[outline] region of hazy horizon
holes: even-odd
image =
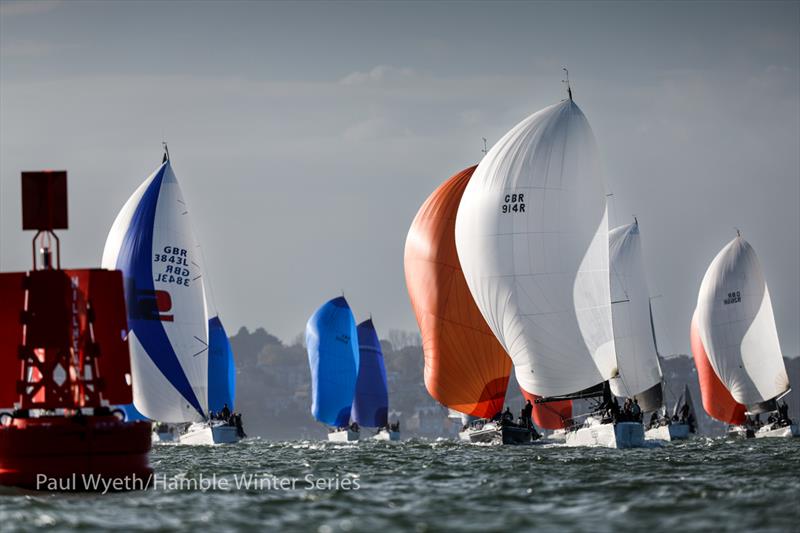
[[[665,353],[688,353],[688,327],[702,276],[716,253],[740,231],[759,255],[769,286],[784,356],[800,354],[800,2],[586,3],[486,3],[28,2],[0,3],[0,270],[28,269],[32,234],[21,230],[19,178],[21,170],[68,169],[70,230],[61,233],[64,266],[99,266],[107,232],[123,203],[161,161],[161,140],[168,140],[173,166],[191,210],[196,233],[204,249],[213,296],[229,334],[260,327],[288,342],[304,329],[307,318],[323,302],[344,292],[359,320],[372,315],[382,339],[392,329],[417,330],[402,274],[406,230],[424,199],[448,177],[480,160],[483,136],[492,143],[526,116],[564,97],[561,67],[568,66],[576,101],[590,121],[601,151],[611,192],[611,225],[639,219],[651,293],[658,297],[659,340]]]

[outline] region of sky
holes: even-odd
[[[568,66],[575,99],[594,129],[611,192],[611,224],[640,221],[648,280],[656,305],[661,351],[688,353],[688,327],[702,276],[715,254],[740,231],[757,251],[768,281],[783,352],[790,357],[800,352],[800,2],[547,3],[541,2],[340,3],[3,1],[0,5],[0,270],[29,269],[31,232],[21,232],[20,170],[68,169],[70,230],[61,233],[64,266],[98,267],[108,229],[127,198],[160,163],[162,139],[166,141],[204,253],[214,300],[229,333],[258,326],[292,342],[319,304],[344,292],[359,320],[372,315],[382,337],[391,329],[416,330],[403,277],[403,250],[408,227],[424,199],[448,177],[480,160],[483,136],[491,144],[526,116],[564,97],[562,66]]]

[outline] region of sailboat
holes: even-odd
[[[105,245],[102,267],[123,270],[128,317],[134,408],[145,417],[163,423],[189,425],[190,437],[185,442],[210,444],[234,442],[238,440],[237,429],[222,422],[208,420],[209,341],[209,325],[201,259],[186,205],[166,150],[162,163],[137,189],[125,204],[112,225]],[[184,442],[183,433],[177,439]]]
[[[780,346],[768,288],[756,252],[737,232],[737,236],[718,253],[707,270],[701,284],[690,333],[693,354],[699,375],[704,408],[713,417],[732,425],[733,434],[761,437],[788,437],[800,435],[797,424],[789,419],[786,405],[778,403],[791,389]],[[758,418],[765,414],[769,415],[768,422],[758,428],[750,416]]]
[[[660,367],[651,302],[646,278],[638,219],[634,218],[634,222],[614,228],[609,233],[609,257],[612,319],[619,374],[609,382],[613,395],[620,397],[630,398],[637,402],[642,413],[653,413],[652,423],[645,433],[646,438],[666,441],[689,438],[689,424],[669,417],[658,417],[658,412],[664,410],[663,376]]]
[[[383,354],[378,336],[371,318],[357,325],[357,332],[359,348],[359,367],[351,413],[351,419],[360,427],[379,429],[373,438],[378,440],[399,441],[400,437],[399,427],[389,425],[388,416],[388,393],[386,373]]]
[[[311,413],[318,421],[332,427],[327,436],[330,441],[355,441],[359,439],[359,432],[357,426],[350,423],[352,409],[360,361],[357,329],[353,314],[344,296],[330,300],[317,309],[307,322],[306,331],[306,344],[311,375],[311,394],[312,398]]]
[[[687,384],[685,385],[684,390],[676,399],[672,408],[671,413],[667,410],[665,404],[662,408],[664,416],[660,418],[649,426],[645,433],[646,439],[650,440],[671,441],[688,439],[692,433],[697,433],[697,420],[691,393]]]
[[[468,287],[486,323],[513,361],[516,377],[523,391],[540,396],[538,403],[594,397],[603,400],[603,409],[574,422],[565,436],[567,445],[597,445],[624,447],[643,445],[644,433],[642,423],[621,421],[605,415],[611,399],[608,381],[618,375],[612,323],[609,278],[607,205],[594,138],[587,120],[568,92],[571,97],[541,110],[519,123],[494,145],[476,169],[462,196],[456,219],[455,234],[458,255]]]
[[[610,382],[611,390],[616,396],[636,399],[642,412],[655,411],[663,406],[662,374],[660,368],[650,321],[650,301],[644,269],[638,220],[633,223],[617,227],[609,231],[609,256],[612,318],[616,356],[620,371]]]
[[[208,356],[208,404],[209,414],[212,419],[208,422],[191,424],[179,438],[179,442],[183,444],[207,444],[227,442],[235,442],[245,437],[239,416],[235,411],[235,394],[236,370],[233,352],[226,332],[217,313],[208,322],[209,339]],[[208,442],[209,433],[207,428],[210,422],[214,442]]]
[[[530,442],[531,431],[515,431],[509,426],[505,429],[492,420],[502,409],[508,385],[512,362],[490,329],[475,303],[465,280],[455,247],[455,225],[459,202],[477,166],[472,166],[453,175],[433,192],[421,206],[410,227],[405,244],[404,265],[407,289],[421,334],[424,357],[424,381],[428,394],[462,419],[461,439],[473,442]],[[538,422],[562,428],[561,419],[551,421],[546,410]]]

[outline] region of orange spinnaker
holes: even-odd
[[[718,377],[710,363],[705,349],[699,334],[695,316],[693,316],[690,328],[690,340],[692,353],[698,374],[703,406],[709,415],[721,421],[736,425],[742,425],[745,421],[745,406],[736,401]]]
[[[572,400],[567,400],[557,401],[540,404],[536,404],[535,400],[541,397],[528,392],[521,388],[520,389],[523,395],[526,399],[532,402],[533,408],[532,418],[536,426],[547,429],[558,429],[567,427],[569,419],[572,417]]]
[[[452,409],[478,417],[491,417],[502,410],[512,364],[510,359],[489,328],[473,300],[465,280],[456,251],[455,238],[455,222],[460,199],[476,167],[473,166],[453,176],[438,188],[421,207],[412,224],[407,237],[404,259],[406,283],[422,337],[425,362],[424,377],[426,388],[433,398]]]

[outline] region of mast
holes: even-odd
[[[649,317],[652,337],[655,348],[656,354],[659,357],[661,357],[660,352],[657,341],[656,332],[654,324],[654,321],[652,305],[652,299],[655,297],[650,297],[648,301],[649,313]]]
[[[572,102],[573,98],[569,77],[569,73],[567,68],[566,67],[562,67],[562,69],[565,73],[565,79],[561,81],[564,83],[566,87],[569,100]]]

